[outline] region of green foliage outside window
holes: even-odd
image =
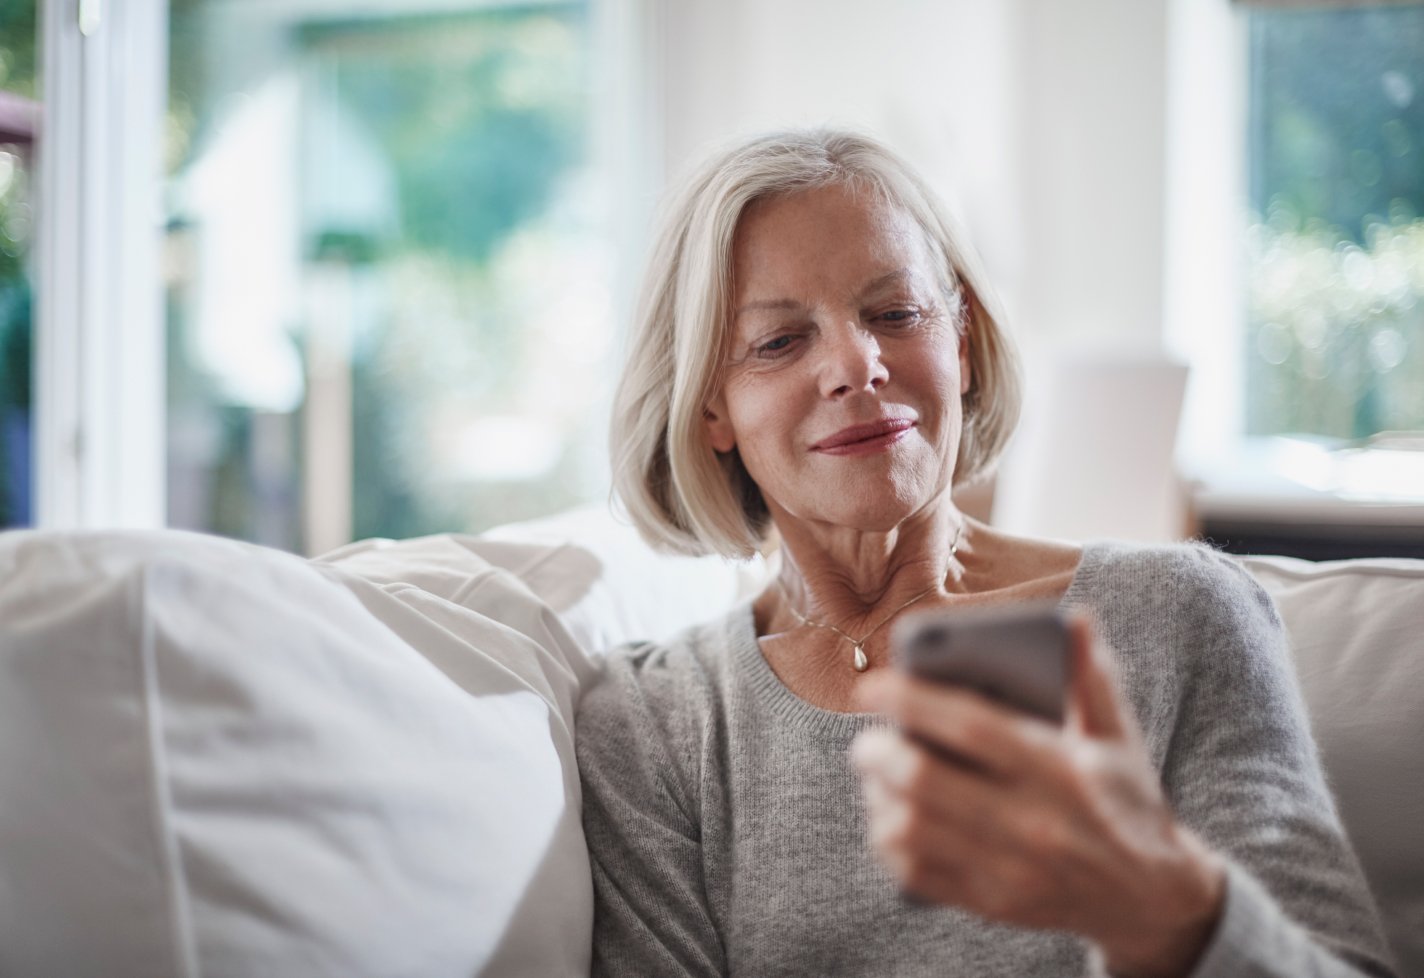
[[[0,90],[32,98],[36,97],[38,76],[37,67],[37,0],[0,0]]]
[[[1383,430],[1424,429],[1424,3],[1335,10],[1253,12],[1250,16],[1251,59],[1250,190],[1256,221],[1249,231],[1248,430],[1251,434],[1305,433],[1357,440]]]
[[[0,528],[27,523],[30,518],[27,483],[32,473],[31,436],[32,400],[33,306],[28,269],[28,244],[33,223],[26,155],[20,147],[0,145]],[[0,0],[0,91],[32,99],[37,94],[37,0]]]
[[[582,2],[302,23],[284,37],[281,71],[301,80],[302,145],[271,147],[299,167],[300,280],[351,298],[350,349],[353,537],[403,537],[439,531],[477,529],[569,505],[589,496],[577,473],[588,442],[602,443],[602,417],[580,416],[578,391],[564,390],[570,408],[548,422],[560,441],[541,471],[491,478],[461,470],[458,456],[482,450],[459,436],[483,416],[546,414],[557,398],[531,398],[551,368],[539,323],[571,282],[568,241],[590,239],[586,194],[589,30]],[[170,306],[170,412],[175,446],[197,427],[206,429],[204,529],[300,549],[301,411],[284,428],[289,471],[280,486],[262,485],[259,441],[272,435],[243,404],[223,398],[222,385],[184,351],[201,325],[183,295],[182,275]],[[260,77],[237,94],[226,88],[210,57],[213,34],[234,6],[187,0],[172,11],[169,158],[179,182],[220,137],[234,98],[252,97],[265,81]],[[293,344],[308,361],[319,308],[289,326]],[[347,206],[388,177],[390,193],[380,206]],[[287,508],[287,518],[272,522],[272,508]]]

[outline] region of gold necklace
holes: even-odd
[[[863,644],[881,628],[896,617],[900,612],[932,593],[938,585],[933,585],[897,607],[892,613],[882,620],[858,640],[833,624],[814,620],[807,617],[794,607],[779,574],[775,581],[786,603],[787,608],[799,621],[802,625],[829,629],[853,645],[853,668],[858,672],[865,672],[869,665]],[[954,558],[957,554],[964,527],[962,520],[950,548],[949,557]]]

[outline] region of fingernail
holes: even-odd
[[[851,745],[850,754],[853,765],[859,770],[863,770],[874,763],[881,754],[882,750],[876,731],[864,731],[857,735]]]
[[[852,764],[858,769],[862,769],[866,763],[869,749],[866,745],[866,738],[864,734],[859,734],[852,742],[849,753]]]

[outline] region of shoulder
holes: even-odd
[[[663,762],[680,763],[696,756],[709,725],[718,721],[728,682],[729,638],[743,618],[750,616],[750,606],[741,605],[721,618],[688,629],[667,641],[630,644],[608,653],[597,676],[584,688],[576,711],[575,736],[581,768],[634,752],[660,757]]]
[[[648,710],[663,713],[692,706],[709,695],[717,681],[725,653],[725,636],[730,622],[720,619],[692,627],[665,641],[632,643],[610,651],[604,660],[597,676],[584,689],[577,710],[579,723],[597,721],[610,712],[622,717],[635,710]]]
[[[1111,643],[1121,650],[1131,649],[1164,665],[1169,659],[1185,679],[1206,663],[1235,662],[1239,668],[1258,658],[1279,659],[1288,655],[1281,621],[1271,597],[1236,559],[1203,544],[1148,545],[1106,542],[1089,545],[1069,595],[1070,602],[1086,609],[1099,623]]]
[[[1157,655],[1170,655],[1184,680],[1201,679],[1205,673],[1229,673],[1235,682],[1252,678],[1261,670],[1277,671],[1289,663],[1289,650],[1280,616],[1271,597],[1239,561],[1204,544],[1142,545],[1112,542],[1089,545],[1079,583],[1075,583],[1081,603],[1100,619],[1110,622],[1114,640],[1125,643],[1137,642],[1153,646]]]
[[[1085,551],[1077,583],[1080,591],[1100,602],[1146,604],[1205,619],[1223,616],[1263,617],[1278,624],[1275,608],[1264,589],[1238,560],[1201,543],[1146,545],[1111,541],[1092,544]]]

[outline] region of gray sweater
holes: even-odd
[[[1097,952],[1075,936],[992,924],[957,909],[908,903],[867,847],[859,784],[846,755],[854,733],[884,720],[818,709],[787,690],[761,656],[749,602],[665,645],[638,645],[611,655],[602,678],[581,699],[576,730],[595,894],[594,976],[1062,976],[1103,974]],[[1279,617],[1265,592],[1231,560],[1200,546],[1145,548],[1099,542],[1088,546],[1062,604],[1089,611],[1117,656],[1119,677],[1177,816],[1230,861],[1225,915],[1194,975],[1296,977],[1390,974],[1382,934],[1356,860],[1343,836],[1312,742]]]

